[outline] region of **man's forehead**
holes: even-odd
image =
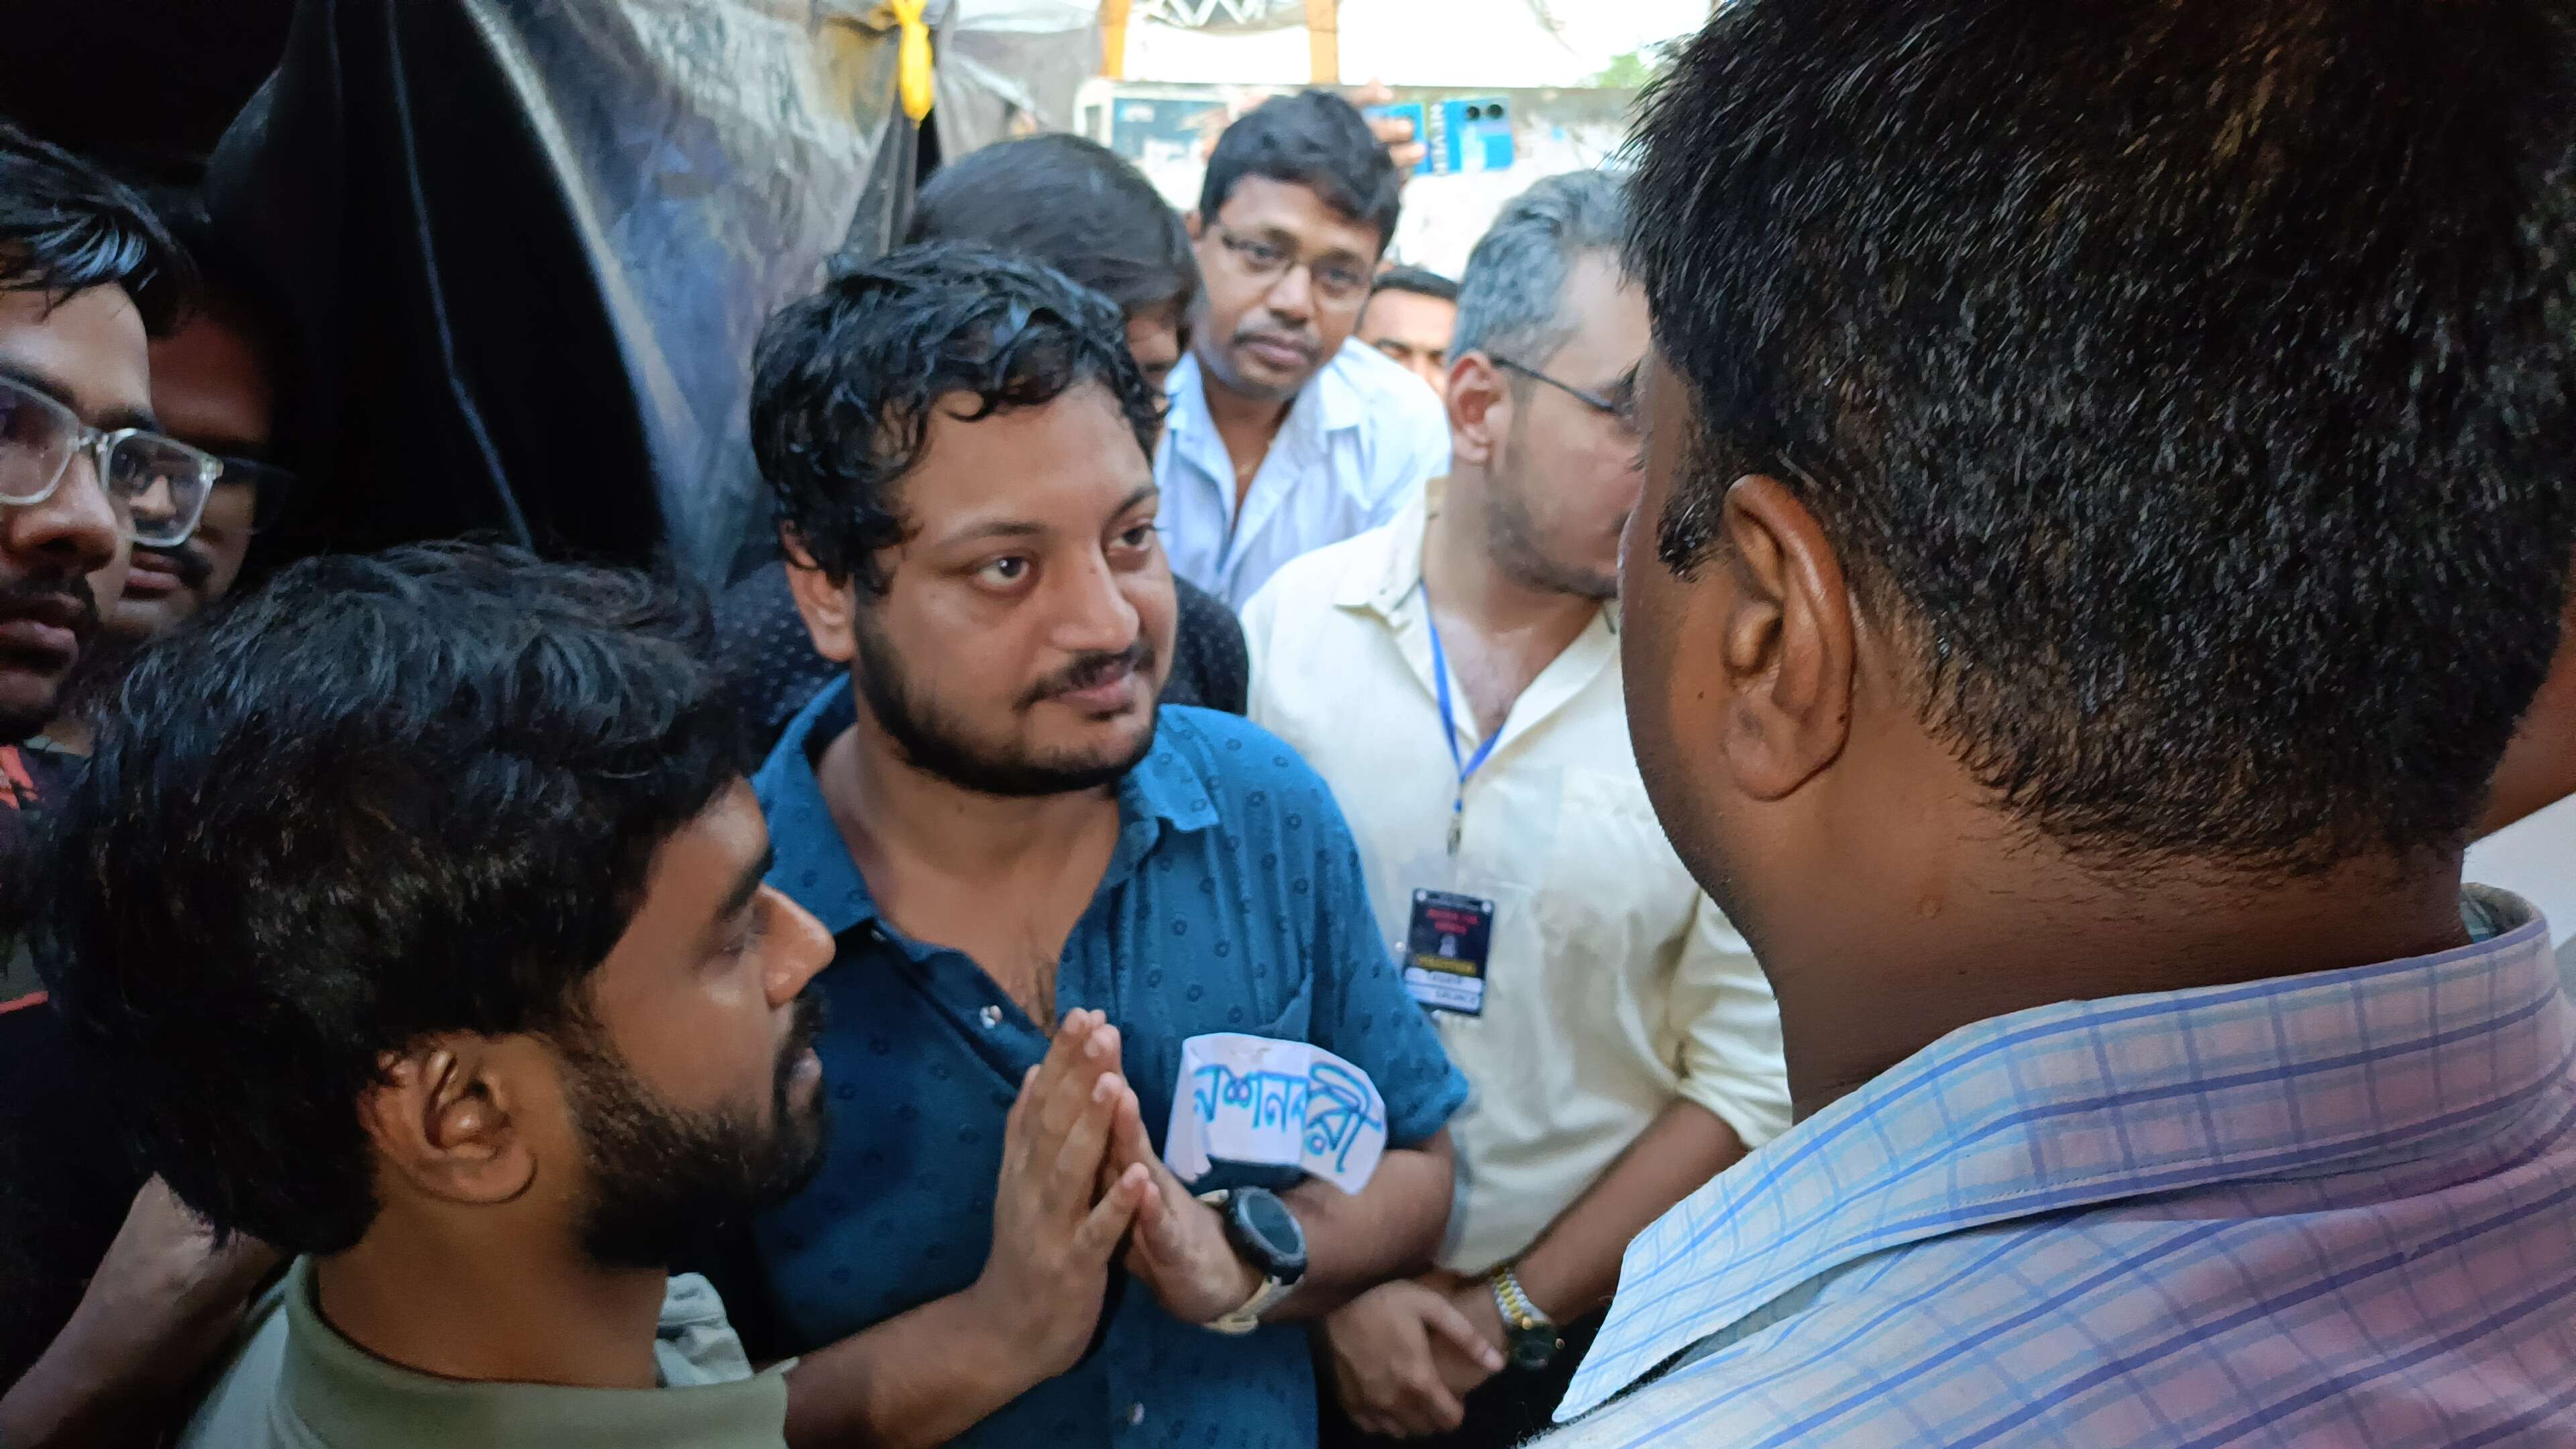
[[[1249,174],[1237,180],[1218,212],[1217,220],[1234,231],[1276,231],[1291,235],[1311,248],[1347,250],[1355,255],[1373,257],[1381,248],[1375,227],[1341,214],[1308,184]]]
[[[0,375],[7,375],[64,403],[94,426],[140,425],[150,421],[149,348],[141,317],[121,288],[100,287],[60,299],[36,290],[0,291]]]
[[[1372,297],[1363,324],[1372,333],[1422,341],[1434,346],[1443,345],[1447,335],[1455,326],[1456,304],[1414,293],[1389,289]]]
[[[1152,466],[1114,394],[1097,382],[1084,382],[1039,405],[1001,409],[973,419],[979,404],[972,394],[952,393],[939,399],[920,462],[900,486],[902,505],[923,541],[934,545],[963,533],[1006,525],[1046,526],[1065,521],[1099,522],[1099,516],[1122,510],[1140,489],[1151,492]]]

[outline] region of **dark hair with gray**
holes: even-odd
[[[1622,177],[1598,168],[1542,179],[1509,203],[1473,249],[1458,287],[1458,314],[1449,351],[1453,358],[1474,350],[1541,368],[1574,332],[1574,320],[1564,315],[1563,294],[1568,275],[1579,258],[1594,251],[1616,255],[1624,244],[1627,221],[1626,183]]]

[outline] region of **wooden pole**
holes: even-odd
[[[1101,76],[1112,81],[1123,80],[1127,34],[1131,0],[1102,0],[1099,14],[1102,38]]]
[[[1339,0],[1305,0],[1306,20],[1310,43],[1310,70],[1312,83],[1318,85],[1334,85],[1339,83],[1337,11]]]

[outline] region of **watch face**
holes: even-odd
[[[1531,1371],[1542,1369],[1550,1365],[1561,1344],[1552,1328],[1515,1328],[1510,1335],[1510,1359],[1518,1368]]]
[[[1276,1196],[1268,1192],[1250,1191],[1238,1195],[1236,1201],[1240,1209],[1239,1221],[1277,1260],[1303,1259],[1304,1245],[1302,1231],[1290,1212]]]

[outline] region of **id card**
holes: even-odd
[[[1414,894],[1403,968],[1404,984],[1416,1001],[1427,1008],[1478,1017],[1482,1013],[1495,907],[1492,901],[1456,893],[1419,889]]]

